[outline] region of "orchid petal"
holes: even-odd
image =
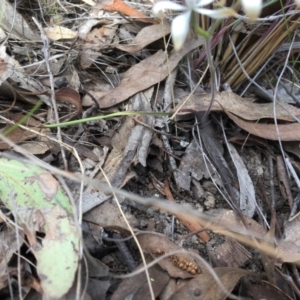
[[[205,6],[215,1],[213,0],[185,0],[187,7],[193,10],[194,8],[201,7]]]
[[[214,2],[214,0],[200,0],[200,2],[199,0],[195,6],[200,7],[201,7],[205,6]]]
[[[222,19],[233,16],[233,17],[237,16],[237,12],[230,8],[225,8],[212,10],[208,9],[199,8],[193,10],[197,12],[200,14],[206,15],[214,19]]]
[[[250,20],[254,20],[259,17],[260,14],[262,9],[262,0],[242,0],[242,6],[245,13],[249,18]]]
[[[188,8],[184,6],[173,2],[167,1],[161,1],[159,2],[158,2],[154,5],[153,10],[154,15],[158,15],[161,12],[165,10],[183,11],[186,11],[187,9]]]
[[[172,22],[171,30],[173,43],[175,51],[176,50],[180,50],[182,47],[185,41],[188,34],[190,25],[191,11],[189,10],[184,13],[177,16],[176,16]]]

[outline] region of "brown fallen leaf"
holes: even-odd
[[[160,297],[159,299],[163,300],[170,299],[170,297],[178,291],[181,287],[185,285],[188,279],[185,280],[176,278],[170,278],[169,282],[168,283],[165,288],[160,295]]]
[[[216,94],[215,99],[211,111],[223,111],[231,113],[245,120],[274,119],[273,103],[255,103],[250,99],[246,98],[242,98],[236,94],[231,92],[221,92]],[[211,98],[210,94],[200,93],[202,94],[195,94],[189,97],[189,98],[183,106],[182,105],[186,99],[186,97],[177,105],[174,111],[181,107],[179,113],[180,115],[189,113],[192,111],[206,111],[209,106]],[[295,122],[294,116],[300,118],[300,109],[288,104],[276,102],[276,116],[277,120]]]
[[[15,129],[14,129],[6,135],[6,137],[16,144],[20,142],[28,140],[34,138],[37,134],[33,132],[16,127]],[[42,123],[32,118],[30,118],[21,125],[23,125],[36,131],[41,131],[41,128],[36,128]],[[20,114],[9,115],[9,119],[13,121],[18,122],[23,118],[25,117],[25,115],[20,113]],[[11,146],[6,143],[7,142],[0,141],[0,150],[4,150],[9,148]],[[7,124],[6,125],[2,130],[2,134],[14,126],[15,125]]]
[[[264,281],[262,281],[258,284],[248,284],[247,287],[247,292],[252,296],[254,300],[266,299],[279,300],[290,300],[294,299],[292,298],[276,286],[273,285],[268,282]]]
[[[152,86],[165,79],[169,74],[178,64],[182,58],[184,56],[192,50],[204,44],[204,39],[198,36],[188,40],[180,51],[173,51],[167,60],[165,52],[161,50],[130,68],[124,75],[124,77],[120,84],[116,88],[109,92],[102,98],[98,100],[98,102],[101,108],[107,108],[115,105],[127,99],[133,95]]]
[[[81,99],[81,98],[78,92],[75,90],[69,87],[64,87],[55,92],[55,96],[56,100],[68,103],[74,105],[76,108],[77,113],[76,115],[80,114],[82,112]]]
[[[238,282],[241,278],[247,275],[251,275],[250,272],[242,269],[226,267],[227,268],[217,268],[213,269],[214,273],[218,276],[226,291],[225,291],[215,279],[210,272],[204,272],[198,275],[191,280],[170,298],[170,300],[178,300],[187,299],[191,300],[196,299],[200,299],[199,296],[201,296],[201,300],[219,300],[226,299],[228,295],[234,288]]]
[[[278,135],[275,124],[256,123],[252,122],[246,121],[232,114],[233,113],[226,112],[230,119],[232,119],[239,127],[252,134],[263,138],[271,140],[292,141],[300,141],[300,123],[284,124],[278,124],[279,137]]]
[[[146,46],[155,41],[170,33],[170,25],[166,23],[162,24],[159,24],[148,26],[142,29],[136,36],[129,44],[117,44],[116,48],[127,52],[132,53],[140,51]]]

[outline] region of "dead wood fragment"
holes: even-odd
[[[293,197],[291,191],[289,180],[289,179],[287,176],[287,175],[284,163],[281,155],[277,155],[276,160],[277,170],[279,182],[279,186],[283,199],[288,202],[291,210],[293,206]]]
[[[225,237],[224,243],[213,248],[208,244],[206,245],[211,248],[209,252],[214,266],[219,267],[242,267],[252,256],[250,252],[242,245],[238,242],[231,238]]]

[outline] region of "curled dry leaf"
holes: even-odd
[[[56,100],[65,102],[75,106],[76,108],[77,114],[79,114],[82,112],[81,99],[80,95],[79,94],[76,90],[73,89],[68,87],[64,87],[57,91],[55,93]]]
[[[77,32],[72,31],[72,30],[65,27],[59,26],[53,26],[49,27],[43,28],[48,38],[55,41],[63,39],[72,39],[77,38],[78,35]]]

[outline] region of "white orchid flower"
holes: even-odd
[[[214,0],[186,0],[186,5],[184,6],[174,2],[168,1],[161,1],[155,4],[153,8],[153,13],[158,16],[162,11],[167,10],[179,11],[183,12],[183,13],[175,17],[172,22],[171,28],[172,38],[175,50],[179,50],[183,45],[185,41],[188,34],[192,12],[196,12],[200,14],[206,15],[212,18],[217,19],[223,19],[230,16],[237,16],[236,12],[230,8],[226,8],[216,9],[212,10],[203,8],[202,7],[214,2]]]
[[[262,10],[263,5],[263,1],[261,0],[241,0],[242,5],[243,9],[246,14],[247,18],[248,16],[250,20],[254,20],[258,18]],[[300,0],[294,0],[294,4],[295,3],[297,7],[300,7]]]
[[[262,9],[263,1],[261,0],[242,0],[242,6],[245,13],[247,17],[249,17],[250,20],[254,20],[258,18],[260,14]]]

